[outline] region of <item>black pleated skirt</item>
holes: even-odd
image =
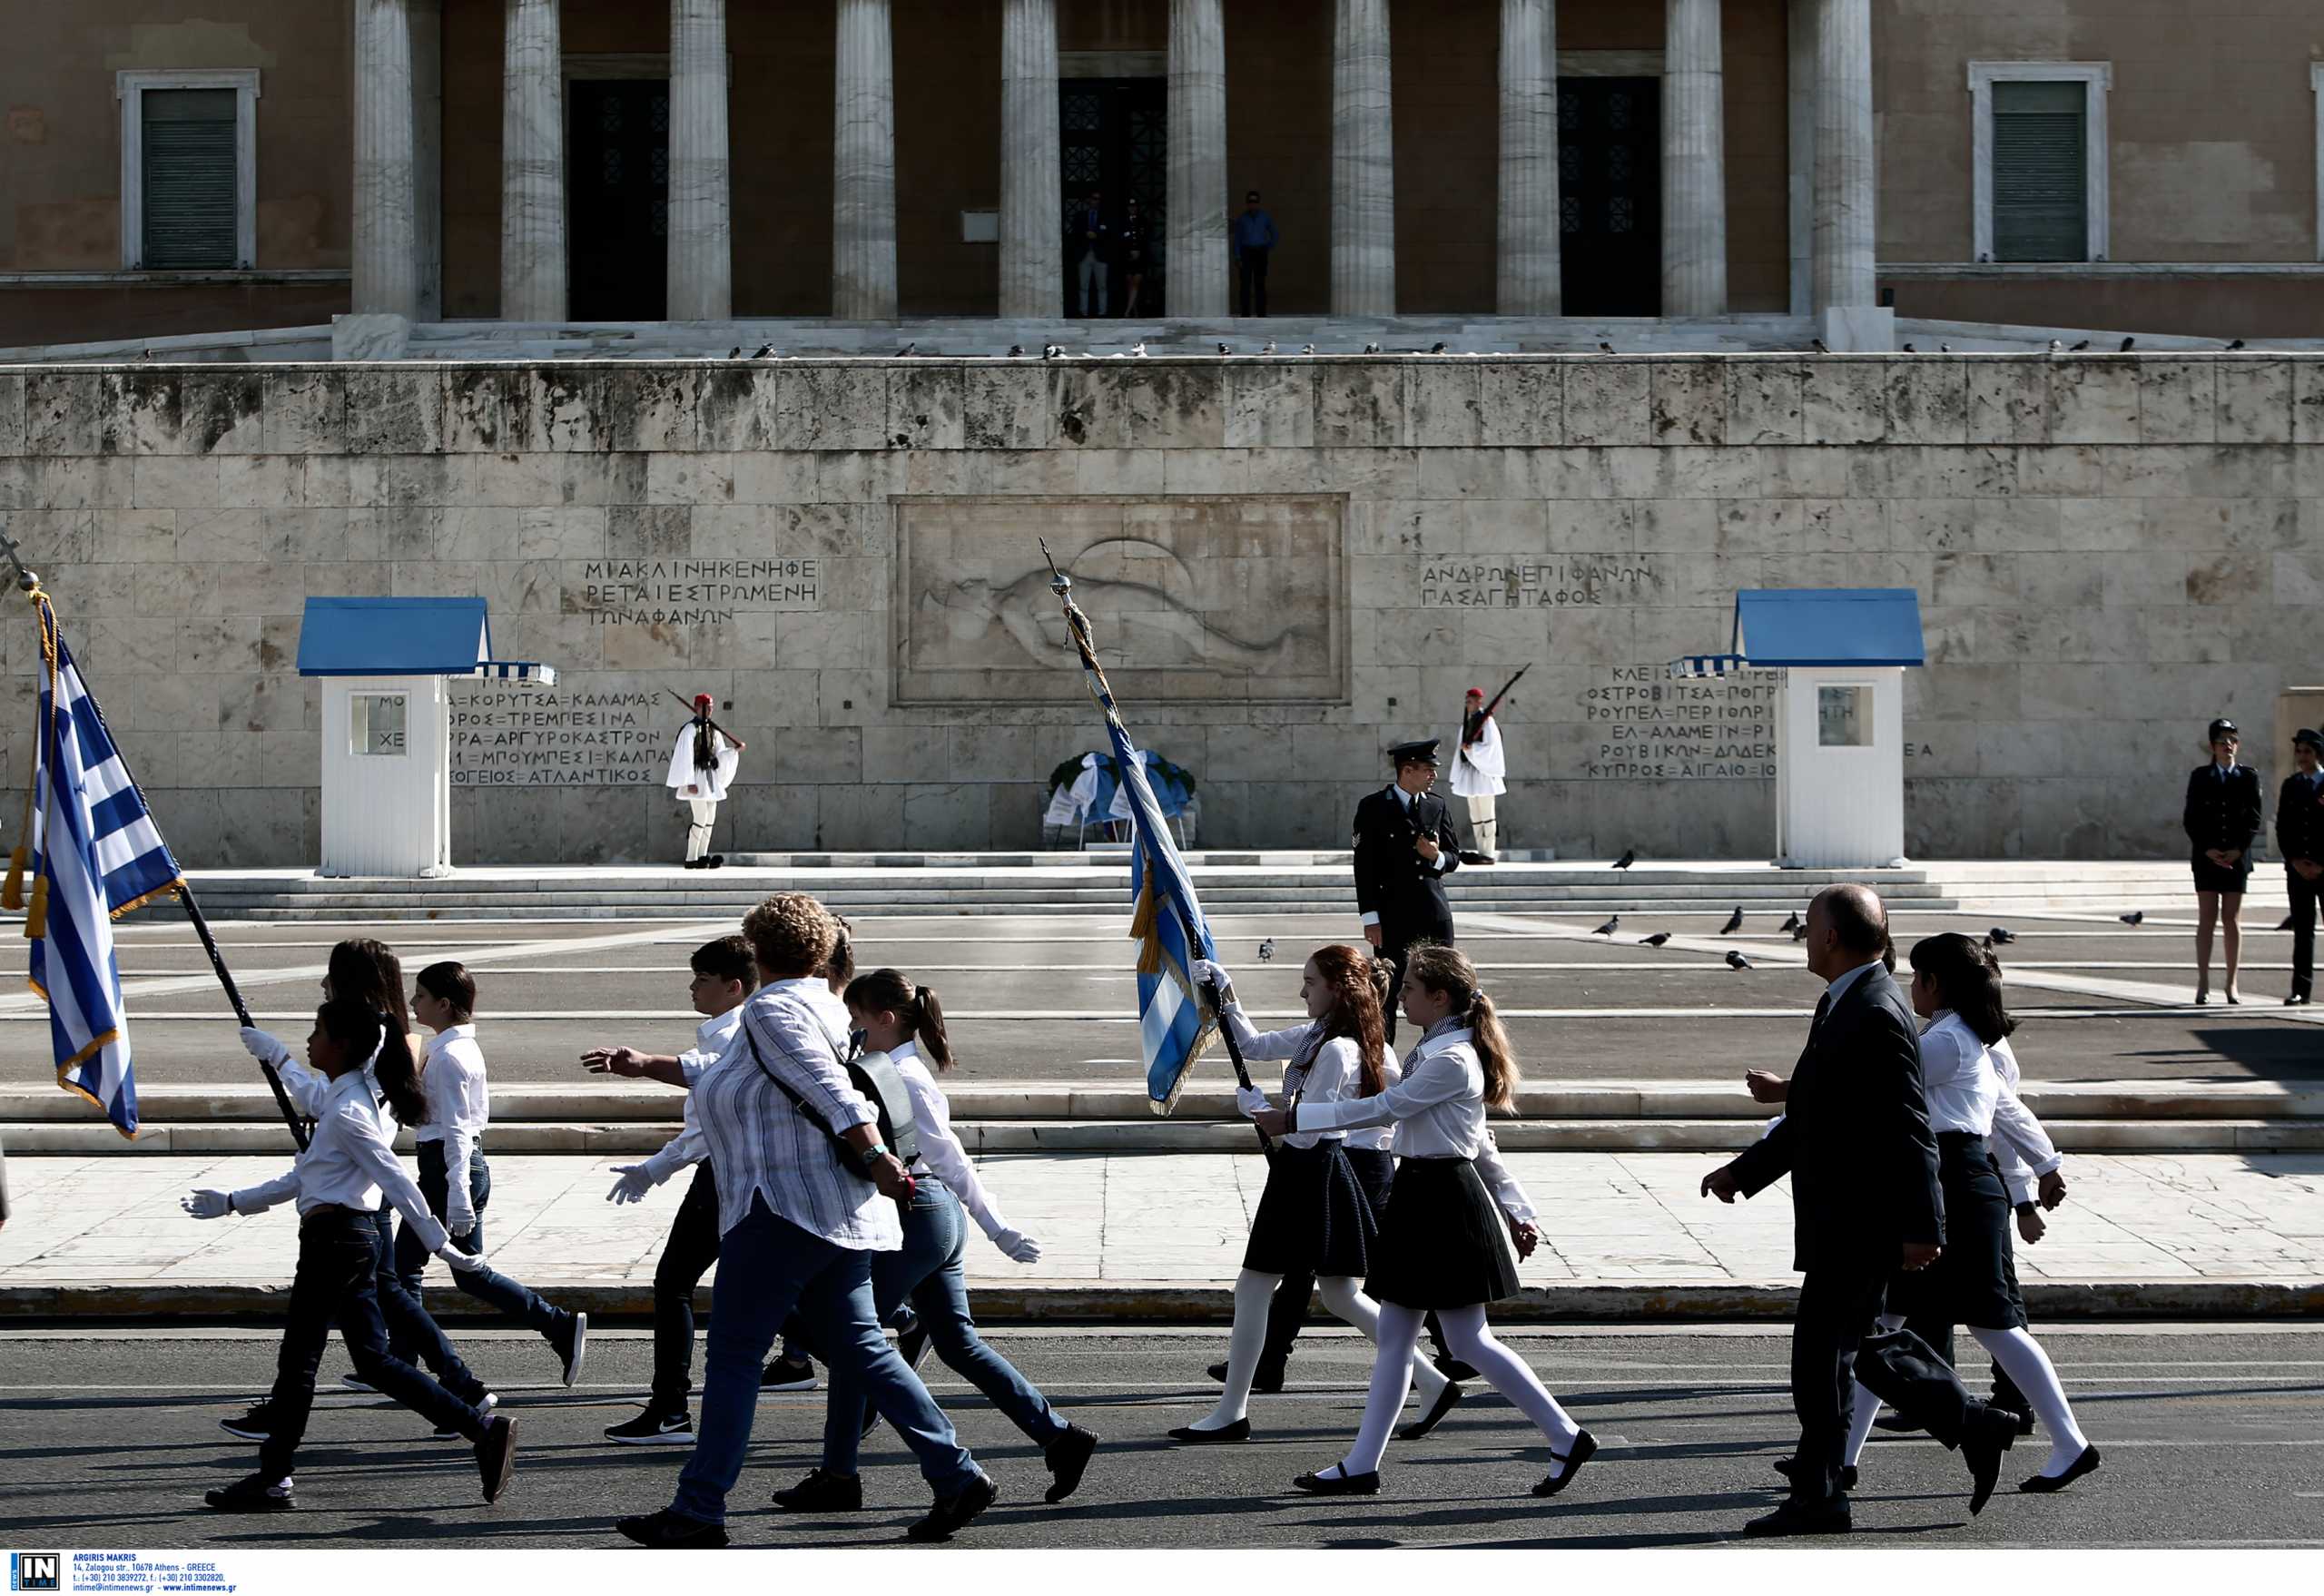
[[[1375,1299],[1421,1310],[1491,1304],[1515,1295],[1519,1288],[1516,1260],[1505,1221],[1470,1159],[1407,1157],[1396,1168],[1392,1199],[1381,1226],[1366,1290]]]
[[[1984,1138],[1950,1131],[1938,1135],[1941,1187],[1945,1206],[1945,1238],[1941,1258],[1927,1269],[1895,1274],[1887,1297],[1887,1312],[1981,1329],[2024,1328],[2027,1321],[2014,1264],[2010,1202]]]
[[[1394,1158],[1385,1148],[1351,1148],[1345,1149],[1348,1161],[1370,1205],[1376,1223],[1384,1217],[1391,1193],[1394,1172]]]
[[[1369,1267],[1377,1227],[1370,1204],[1340,1142],[1334,1138],[1309,1149],[1278,1145],[1269,1156],[1268,1174],[1244,1256],[1243,1268],[1279,1276],[1312,1275],[1323,1277],[1363,1277]]]

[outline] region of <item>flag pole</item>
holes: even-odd
[[[190,886],[182,874],[173,886],[241,1027],[251,1028],[252,1017]],[[0,552],[15,574],[17,586],[39,610],[46,608],[48,600],[36,575],[23,565],[15,540],[0,531]],[[307,1133],[273,1064],[261,1059],[261,1071],[299,1149],[304,1151],[308,1144]],[[84,668],[81,673],[88,705],[110,737],[110,730]],[[125,758],[120,764],[146,813],[152,809]]]

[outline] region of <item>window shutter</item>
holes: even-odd
[[[1993,86],[1993,173],[1994,258],[2003,261],[2081,261],[2088,259],[2086,89],[2080,82],[1996,82]]]
[[[140,117],[143,185],[141,264],[148,270],[229,269],[238,266],[238,92],[231,88],[143,91]]]

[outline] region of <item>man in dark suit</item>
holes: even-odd
[[[2315,930],[2320,888],[2324,888],[2324,734],[2303,728],[2295,734],[2293,753],[2297,768],[2280,789],[2275,828],[2276,842],[2285,863],[2293,940],[2291,990],[2286,1005],[2306,1005],[2311,1001]]]
[[[1944,1225],[1935,1142],[1927,1121],[1914,1013],[1883,962],[1888,941],[1885,910],[1875,893],[1858,885],[1827,887],[1809,906],[1805,942],[1809,970],[1828,983],[1786,1094],[1787,1112],[1764,1138],[1704,1179],[1702,1191],[1725,1202],[1755,1195],[1788,1173],[1795,1208],[1795,1266],[1804,1274],[1795,1321],[1790,1377],[1800,1431],[1789,1498],[1773,1512],[1748,1523],[1747,1532],[1769,1535],[1837,1532],[1851,1528],[1850,1508],[1839,1478],[1856,1380],[1965,1458],[1974,1482],[1971,1512],[1982,1510],[2015,1433],[2014,1415],[1997,1413],[1970,1395],[1949,1366],[1911,1333],[1873,1334],[1892,1272],[1925,1268],[1942,1253]]]
[[[1386,1020],[1386,1039],[1393,1043],[1397,1025],[1393,992],[1400,989],[1409,949],[1423,941],[1453,944],[1455,929],[1443,882],[1458,865],[1458,842],[1444,800],[1431,792],[1438,765],[1438,738],[1398,744],[1388,751],[1395,767],[1395,782],[1361,800],[1354,819],[1354,872],[1364,938],[1395,970]]]

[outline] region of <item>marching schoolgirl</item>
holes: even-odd
[[[1892,1331],[1912,1317],[1964,1325],[2029,1401],[2053,1447],[2043,1471],[2019,1486],[2032,1494],[2059,1492],[2100,1466],[2101,1453],[2079,1428],[2060,1380],[2045,1352],[2028,1333],[2009,1232],[2013,1206],[1992,1146],[1994,1137],[2037,1175],[2055,1171],[2059,1162],[2050,1138],[2005,1083],[2017,1070],[2005,1039],[2015,1027],[2004,1001],[2002,969],[1991,951],[1966,935],[1946,933],[1922,940],[1910,950],[1915,1011],[1929,1022],[1919,1043],[1930,1127],[1936,1135],[1945,1227],[1945,1246],[1934,1266],[1893,1276],[1880,1324]],[[1879,1402],[1858,1384],[1844,1462],[1856,1468]]]
[[[418,1124],[426,1114],[406,1047],[387,1016],[344,999],[321,1004],[307,1045],[309,1063],[330,1085],[317,1101],[312,1137],[287,1176],[240,1191],[197,1190],[182,1201],[184,1211],[200,1219],[257,1213],[294,1197],[300,1217],[298,1258],[275,1383],[266,1404],[270,1419],[256,1472],[204,1497],[212,1509],[241,1512],[279,1512],[294,1507],[292,1469],[313,1401],[316,1370],[336,1322],[357,1368],[369,1384],[473,1443],[487,1502],[497,1500],[514,1470],[515,1421],[471,1405],[389,1352],[375,1286],[379,1265],[372,1214],[384,1194],[428,1246],[460,1270],[481,1265],[454,1247],[395,1156],[373,1092],[376,1084],[399,1120]]]
[[[1045,1500],[1061,1502],[1078,1487],[1099,1437],[1059,1415],[1040,1392],[979,1335],[971,1316],[964,1278],[965,1212],[1000,1251],[1018,1263],[1038,1262],[1041,1251],[1034,1239],[1008,1224],[949,1125],[949,1104],[931,1071],[949,1071],[954,1064],[937,994],[890,968],[852,979],[844,992],[847,1008],[867,1050],[886,1052],[909,1092],[920,1156],[910,1170],[918,1184],[904,1215],[902,1249],[873,1255],[872,1278],[875,1314],[885,1322],[908,1300],[917,1312],[919,1329],[946,1365],[967,1379],[1041,1450],[1053,1479]],[[822,1459],[798,1486],[773,1493],[775,1505],[796,1511],[853,1511],[862,1504],[857,1465],[860,1442],[870,1427],[865,1393],[860,1381],[835,1364],[831,1369]]]
[[[1372,1257],[1378,1220],[1364,1186],[1348,1160],[1341,1131],[1328,1127],[1291,1131],[1269,1154],[1267,1177],[1235,1289],[1234,1321],[1224,1390],[1212,1414],[1169,1433],[1183,1444],[1211,1444],[1248,1440],[1247,1400],[1265,1345],[1274,1295],[1285,1276],[1315,1276],[1327,1309],[1376,1342],[1381,1341],[1381,1307],[1360,1285]],[[1315,952],[1303,970],[1301,995],[1310,1019],[1301,1026],[1259,1034],[1235,1000],[1227,972],[1212,961],[1197,961],[1195,977],[1226,993],[1220,1015],[1247,1060],[1287,1059],[1281,1085],[1288,1106],[1315,1108],[1378,1098],[1384,1089],[1384,1028],[1373,961],[1357,948],[1329,944]],[[1409,1348],[1410,1377],[1420,1384],[1424,1416],[1404,1432],[1412,1439],[1432,1431],[1461,1397],[1461,1389]],[[1237,1097],[1246,1112],[1266,1108],[1265,1094],[1255,1088]]]
[[[1379,1303],[1378,1345],[1364,1420],[1350,1451],[1337,1463],[1295,1478],[1295,1486],[1317,1494],[1377,1494],[1381,1460],[1395,1417],[1405,1401],[1424,1313],[1436,1310],[1452,1355],[1471,1364],[1541,1429],[1551,1444],[1551,1468],[1533,1493],[1550,1497],[1563,1491],[1597,1450],[1597,1440],[1571,1418],[1524,1364],[1493,1338],[1486,1323],[1486,1305],[1515,1294],[1520,1285],[1509,1242],[1523,1257],[1538,1244],[1530,1201],[1502,1163],[1485,1121],[1488,1108],[1511,1107],[1519,1076],[1508,1039],[1469,959],[1452,947],[1429,942],[1413,950],[1400,992],[1405,1015],[1423,1033],[1396,1086],[1373,1096],[1297,1102],[1252,1116],[1262,1129],[1277,1136],[1393,1122],[1399,1166],[1365,1285]]]

